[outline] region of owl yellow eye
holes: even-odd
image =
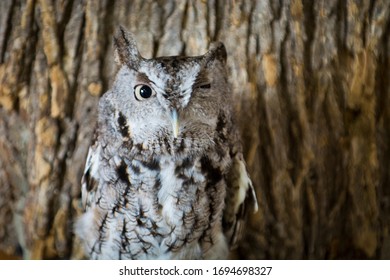
[[[135,98],[139,101],[150,98],[151,97],[155,95],[155,94],[154,90],[150,87],[144,84],[140,84],[135,86],[134,91]]]

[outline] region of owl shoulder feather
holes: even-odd
[[[100,146],[96,141],[95,144],[91,145],[88,151],[88,153],[84,171],[82,178],[81,185],[82,205],[84,209],[89,208],[97,190],[99,182],[98,176],[98,171],[100,160]]]

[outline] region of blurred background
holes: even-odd
[[[80,211],[80,182],[87,152],[95,124],[98,99],[110,87],[116,68],[113,52],[112,37],[120,24],[134,33],[141,53],[145,57],[173,55],[197,55],[205,53],[211,41],[223,41],[227,49],[229,77],[234,91],[237,115],[240,125],[247,163],[258,194],[259,212],[251,217],[242,244],[232,257],[242,259],[390,259],[390,0],[229,0],[164,0],[115,0],[0,0],[0,258],[55,259],[76,259],[81,257],[80,246],[73,234],[73,223]]]

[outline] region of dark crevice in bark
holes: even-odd
[[[221,0],[215,0],[215,4],[214,8],[216,20],[215,21],[215,31],[214,36],[212,39],[211,37],[212,41],[218,41],[218,40],[220,37],[220,32],[222,28],[222,25],[225,13],[225,1]]]
[[[259,122],[258,132],[260,141],[259,146],[259,155],[261,164],[260,168],[264,178],[261,182],[258,183],[259,197],[264,199],[262,200],[262,204],[264,208],[264,216],[266,229],[263,231],[269,231],[270,226],[275,222],[275,210],[272,206],[272,196],[271,192],[272,188],[272,183],[273,179],[271,174],[273,173],[272,167],[270,163],[272,157],[269,152],[269,146],[265,144],[271,142],[271,138],[268,125],[269,121],[267,118],[266,109],[267,104],[262,94],[260,94],[258,101],[258,109],[259,117],[263,120]],[[261,89],[260,86],[257,86],[257,92],[265,92],[265,89]],[[270,255],[268,256],[273,256],[268,252],[264,253]],[[273,234],[270,232],[268,232],[268,234]]]
[[[85,17],[85,13],[83,13],[83,16],[81,22],[80,29],[84,31],[80,31],[78,36],[76,46],[75,44],[76,51],[76,55],[74,56],[78,58],[76,62],[75,67],[74,74],[73,72],[74,77],[78,77],[82,68],[83,60],[84,36],[85,34],[84,29],[85,31],[85,24],[86,22]],[[67,105],[68,111],[68,116],[72,118],[76,117],[75,116],[75,111],[77,108],[72,104],[75,104],[78,90],[80,86],[79,82],[77,78],[75,78],[73,83],[69,83],[69,90],[68,107]]]
[[[253,30],[253,21],[252,23],[253,15],[254,11],[256,7],[256,5],[255,3],[251,3],[251,4],[248,15],[247,14],[248,22],[246,33],[246,35],[245,56],[247,61],[246,63],[248,76],[249,74],[249,77],[251,72],[250,69],[253,59],[253,57],[250,57],[249,53],[250,43],[250,38],[252,34],[256,34],[256,30]]]
[[[179,55],[183,56],[186,55],[186,44],[183,36],[183,32],[188,28],[187,25],[187,19],[189,7],[189,1],[186,1],[183,13],[181,20],[181,24],[180,39],[180,43],[184,44],[183,45],[183,46]]]
[[[211,33],[211,24],[212,26],[211,17],[211,13],[214,11],[210,9],[210,4],[208,1],[206,11],[206,30],[207,38],[211,39],[212,38]]]
[[[103,7],[104,11],[103,22],[100,36],[102,39],[100,40],[102,44],[101,50],[99,58],[100,62],[100,66],[99,77],[101,82],[102,88],[101,94],[103,94],[108,88],[110,78],[106,76],[105,66],[112,62],[112,56],[107,55],[110,47],[113,41],[112,36],[107,36],[107,34],[113,34],[116,28],[113,24],[115,17],[115,13],[114,15],[116,1],[112,0],[106,2],[106,6]]]
[[[29,54],[35,53],[37,47],[38,35],[39,29],[36,24],[35,19],[35,14],[34,3],[32,6],[31,14],[29,14],[26,20],[28,21],[26,30],[22,30],[21,32],[23,39],[24,49],[18,51],[21,51],[20,60],[17,67],[18,71],[17,79],[18,77],[18,82],[17,86],[18,90],[21,90],[22,86],[26,86],[28,88],[32,74],[35,57]],[[20,96],[15,94],[14,99],[14,110],[21,113],[20,103]],[[27,41],[29,42],[27,45]],[[24,115],[25,112],[22,113]]]
[[[33,18],[32,22],[31,23],[31,30],[29,38],[29,46],[27,47],[31,48],[26,52],[31,53],[36,53],[38,49],[38,42],[39,38],[38,36],[39,32],[39,28]],[[30,86],[32,81],[33,73],[32,74],[35,60],[35,56],[30,56],[25,64],[24,72],[27,89],[27,94],[29,97],[30,93]],[[17,110],[22,113],[23,118],[28,119],[27,112],[21,112],[21,107]]]
[[[379,160],[382,164],[379,169],[380,177],[380,182],[378,190],[378,194],[381,212],[379,221],[381,229],[380,241],[382,245],[379,252],[382,259],[390,259],[390,236],[388,232],[390,223],[390,174],[387,169],[390,165],[390,157],[386,156],[390,154],[390,113],[388,108],[390,108],[390,89],[387,82],[390,75],[390,60],[388,55],[390,52],[390,21],[388,17],[384,33],[379,44],[381,49],[379,53],[377,72],[375,76],[377,77],[376,81],[377,103],[378,113],[376,117],[376,123],[378,123],[377,132],[377,142],[379,153],[378,152]]]
[[[303,14],[304,12],[303,21],[304,33],[306,37],[304,41],[303,56],[304,74],[303,74],[305,86],[306,102],[306,108],[308,108],[308,113],[309,121],[313,116],[314,112],[310,109],[314,108],[315,101],[315,96],[313,81],[312,77],[313,71],[312,65],[311,61],[314,36],[316,29],[316,20],[313,1],[307,0],[303,0]]]
[[[6,19],[4,22],[5,26],[3,35],[0,42],[1,42],[0,49],[0,64],[4,63],[5,61],[5,56],[7,48],[8,42],[10,40],[12,32],[12,24],[14,15],[15,5],[16,7],[15,1],[9,1],[6,3],[10,3],[8,9],[9,7],[8,11],[1,11],[1,12]]]
[[[273,21],[280,21],[283,13],[283,8],[285,7],[286,3],[283,3],[283,0],[276,0],[274,1],[270,1],[270,3],[273,13]]]
[[[347,50],[346,45],[347,47],[346,40],[347,36],[348,38],[348,18],[347,14],[348,8],[348,3],[345,1],[341,1],[337,2],[337,19],[338,17],[337,25],[339,28],[337,34],[340,36],[337,36],[337,46],[339,50]]]
[[[299,158],[299,150],[297,139],[300,139],[300,131],[296,110],[298,109],[292,104],[297,104],[291,100],[296,98],[297,92],[291,92],[291,84],[296,85],[296,81],[291,81],[290,77],[294,76],[290,67],[291,59],[294,59],[290,55],[292,51],[291,46],[295,44],[293,36],[290,29],[290,25],[286,25],[285,33],[286,31],[285,39],[281,45],[281,52],[280,56],[281,60],[280,82],[281,86],[281,91],[280,98],[282,110],[286,116],[286,134],[289,141],[285,142],[286,146],[288,160],[295,163],[288,171],[293,184],[295,185],[296,181],[296,175],[301,165],[297,166]]]
[[[66,1],[64,7],[63,16],[58,22],[56,27],[57,27],[58,40],[59,52],[59,57],[63,58],[65,55],[65,51],[64,34],[66,27],[67,24],[71,18],[71,14],[73,9],[73,0],[68,0],[70,1]]]

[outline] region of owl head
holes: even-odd
[[[148,59],[141,56],[133,36],[121,26],[114,38],[116,57],[119,69],[112,87],[102,98],[100,105],[100,114],[102,118],[111,120],[111,130],[121,137],[130,139],[135,144],[141,144],[148,149],[157,152],[177,153],[184,152],[200,152],[205,150],[215,143],[215,139],[218,135],[217,127],[221,121],[221,117],[225,118],[230,110],[230,88],[227,81],[225,66],[227,56],[225,46],[221,43],[213,44],[206,54],[194,57],[182,56],[159,57]]]

